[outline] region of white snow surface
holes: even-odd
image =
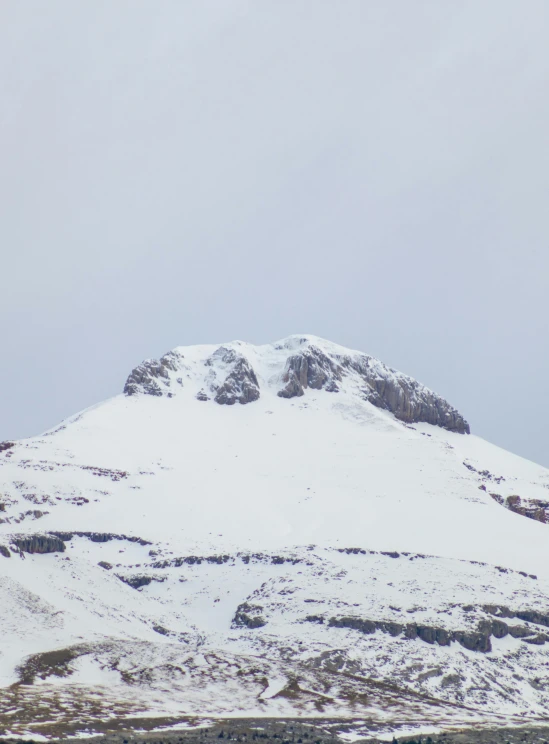
[[[258,348],[242,342],[222,345],[241,354],[256,373],[261,393],[259,399],[245,405],[218,405],[211,396],[228,371],[217,346],[181,347],[173,351],[178,360],[172,396],[120,395],[80,413],[44,435],[19,442],[0,453],[0,543],[11,551],[11,558],[0,556],[0,685],[0,728],[21,733],[34,729],[12,706],[40,698],[51,721],[68,721],[72,700],[93,699],[104,715],[363,717],[377,734],[420,724],[438,728],[470,722],[537,720],[549,714],[549,643],[529,643],[518,637],[491,638],[490,652],[470,651],[455,640],[444,646],[378,630],[371,633],[330,625],[330,619],[346,617],[474,632],[480,622],[494,619],[484,608],[491,605],[549,616],[549,526],[504,509],[489,493],[543,501],[549,498],[549,471],[472,435],[456,434],[428,424],[406,424],[363,399],[353,380],[344,378],[337,393],[307,388],[303,397],[279,398],[287,356],[303,346],[314,346],[333,358],[356,353],[314,337],[298,336]],[[65,540],[67,551],[45,554],[18,552],[13,540],[54,531],[108,533],[117,537],[101,543],[76,534]],[[542,639],[549,627],[515,617],[504,621]],[[68,650],[68,657],[58,664],[32,655]],[[150,577],[150,583],[134,589],[118,577]],[[250,628],[238,621],[238,611],[264,623]],[[399,688],[399,694],[379,686],[388,680]],[[11,687],[26,675],[28,685]],[[210,400],[195,398],[204,389]]]

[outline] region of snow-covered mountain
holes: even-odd
[[[263,347],[235,341],[221,346],[181,347],[133,369],[121,395],[78,414],[40,437],[0,444],[0,679],[0,731],[46,733],[96,728],[106,718],[135,720],[156,715],[164,724],[190,716],[296,716],[353,719],[354,734],[418,727],[539,720],[549,714],[549,527],[545,524],[549,501],[549,471],[471,435],[464,417],[437,394],[375,359],[312,336],[295,336]]]

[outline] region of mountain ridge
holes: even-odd
[[[388,410],[401,420],[411,423],[425,422],[462,433],[470,433],[469,425],[457,410],[441,397],[422,384],[366,354],[337,345],[315,336],[307,335],[294,335],[280,341],[261,346],[256,346],[240,341],[215,346],[177,347],[160,358],[146,360],[132,370],[124,386],[124,393],[128,395],[143,394],[173,397],[176,384],[183,385],[183,375],[191,370],[185,360],[189,353],[195,365],[197,356],[203,365],[212,369],[216,364],[228,366],[226,379],[220,384],[212,375],[204,375],[204,387],[208,388],[217,403],[231,405],[237,402],[244,404],[253,402],[260,397],[260,386],[255,368],[266,358],[272,367],[270,376],[263,375],[262,386],[278,386],[277,395],[284,398],[302,397],[308,388],[337,393],[344,377],[354,377],[365,400],[382,409]],[[207,393],[202,390],[199,399],[205,401],[209,399]]]

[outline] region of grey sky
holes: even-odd
[[[313,333],[375,355],[445,395],[469,419],[474,433],[549,466],[548,322],[549,252],[549,2],[543,0],[123,0],[4,0],[0,4],[0,315],[2,319],[0,440],[36,434],[83,407],[120,392],[132,366],[178,345],[243,339],[261,344],[294,333]]]

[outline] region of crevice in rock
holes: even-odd
[[[335,392],[339,390],[337,382],[342,380],[342,371],[340,366],[318,348],[312,346],[305,350],[288,358],[282,380],[286,383],[284,388],[278,391],[278,396],[284,398],[302,397],[306,388],[310,388],[319,390],[323,388],[329,392]]]

